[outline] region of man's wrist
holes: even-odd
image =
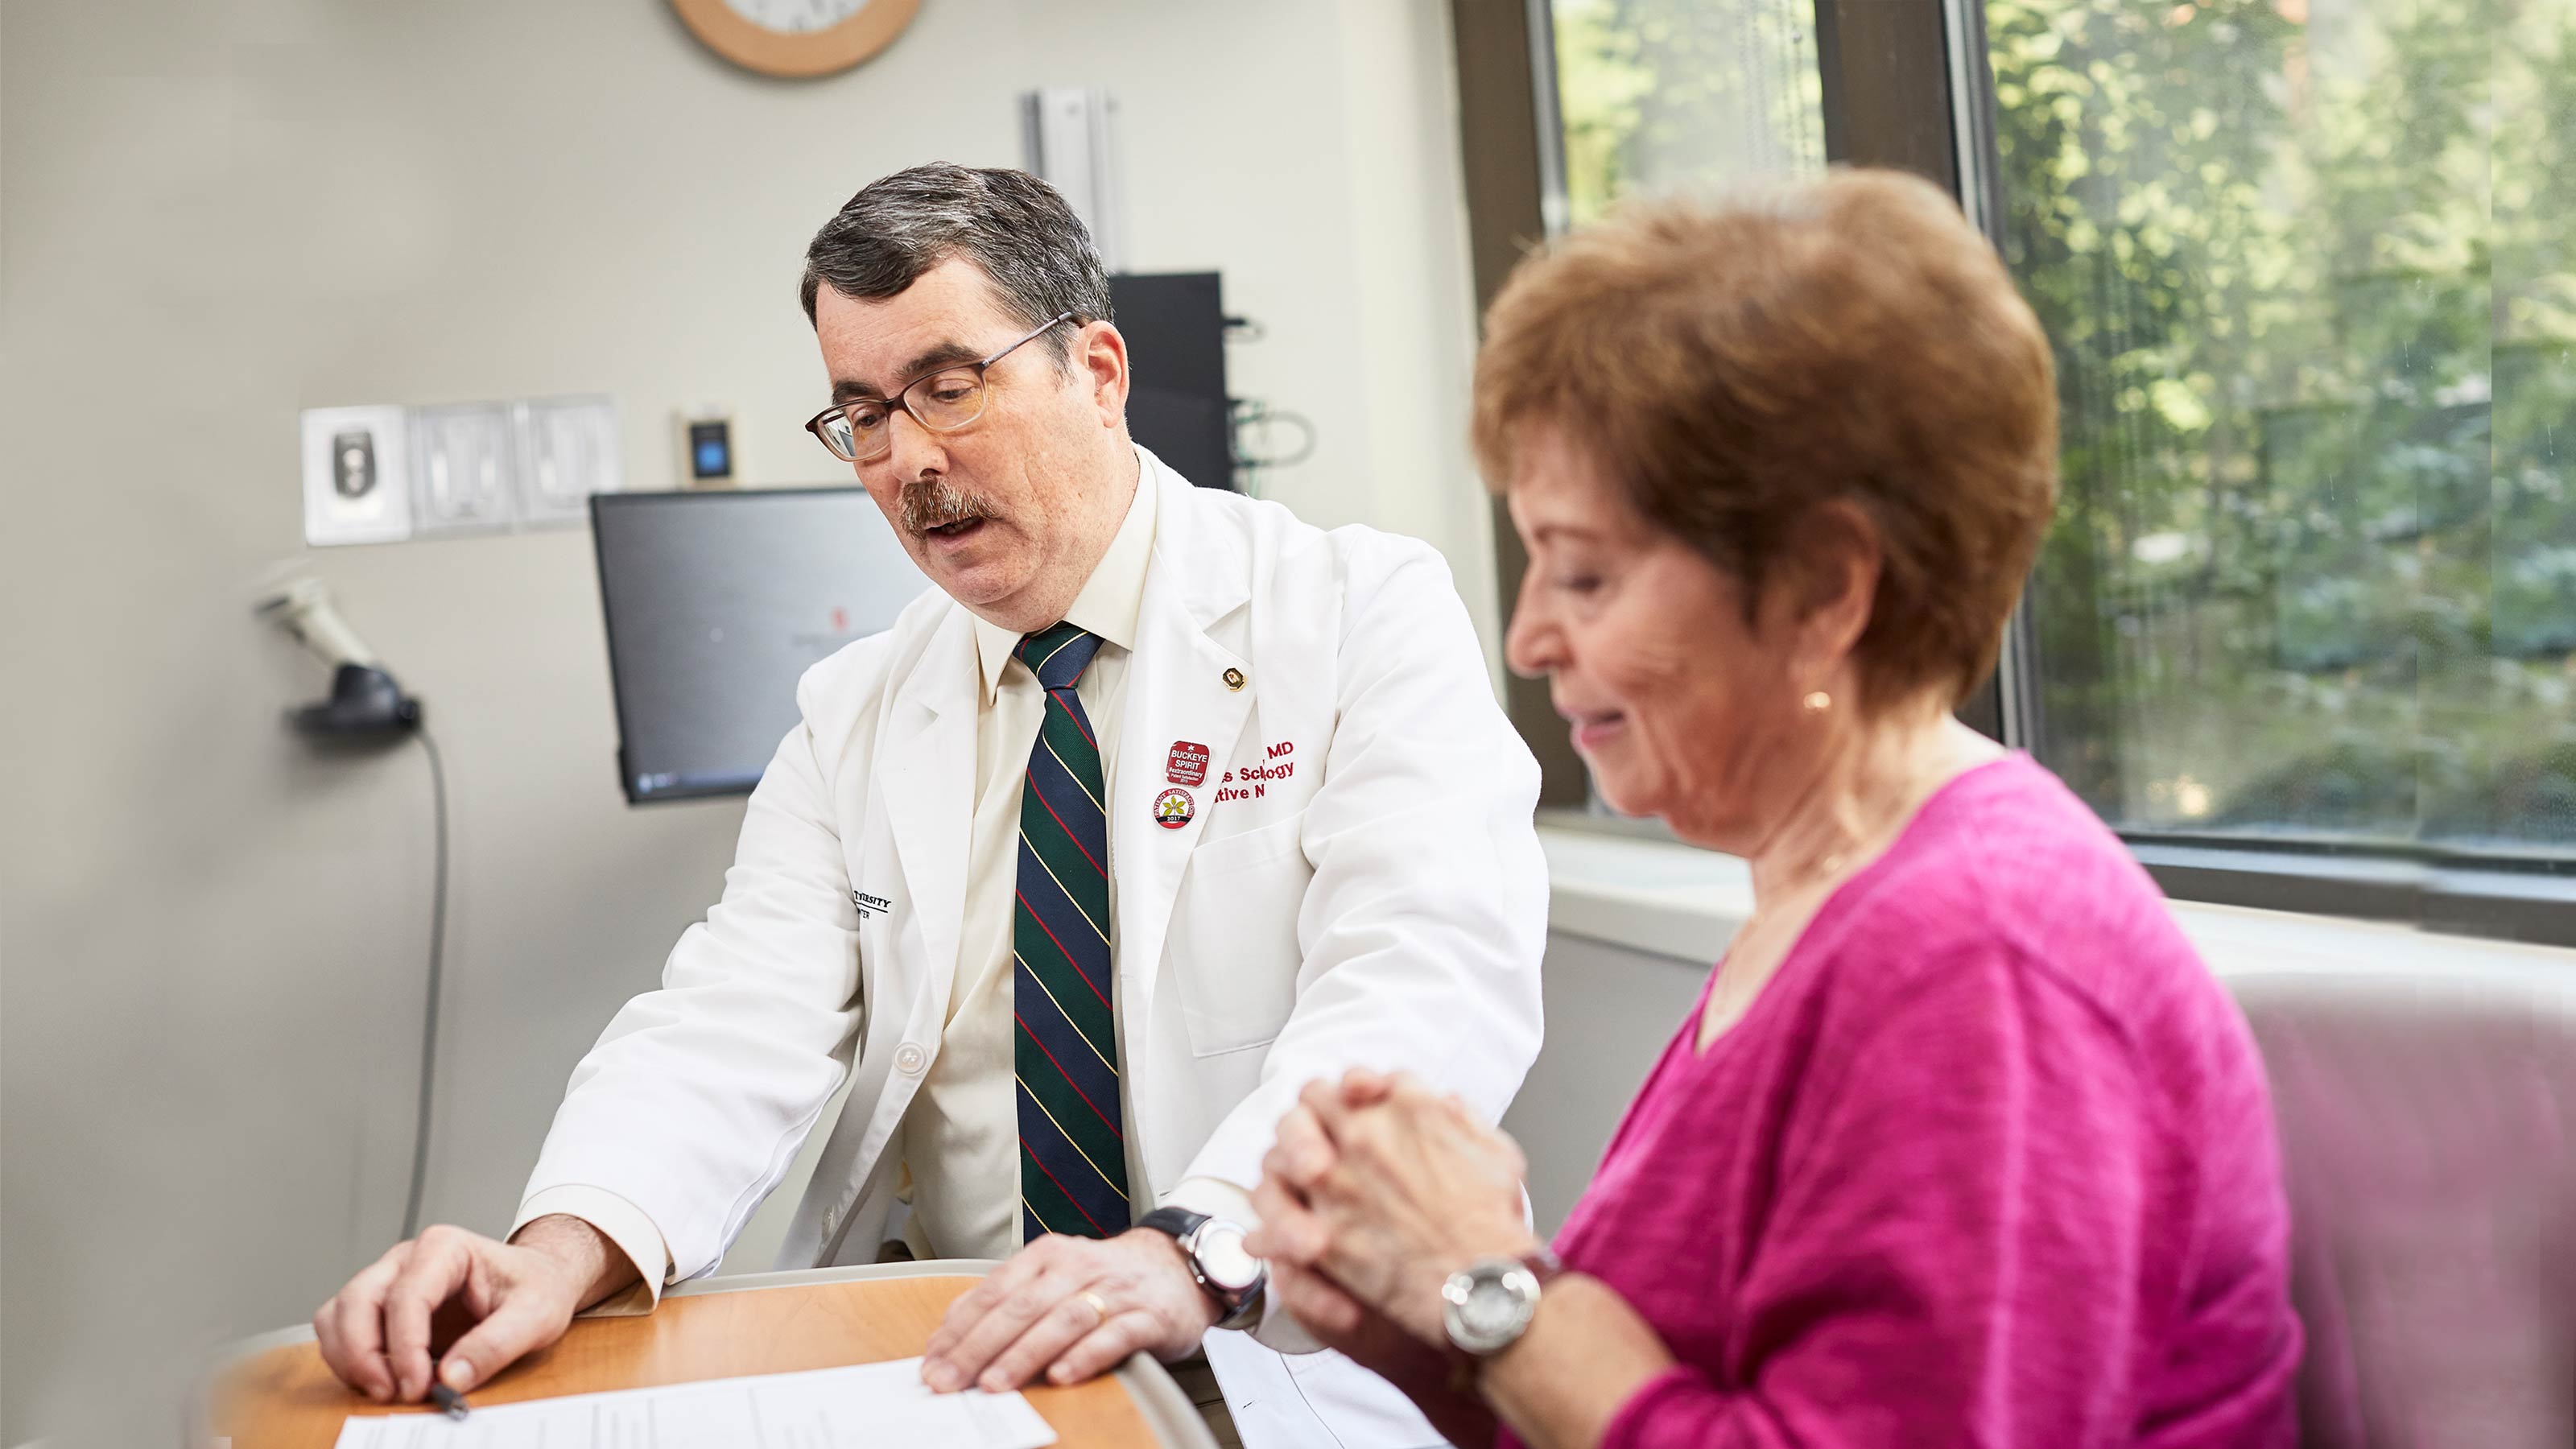
[[[1216,1217],[1185,1207],[1167,1204],[1138,1219],[1138,1227],[1170,1236],[1180,1250],[1193,1283],[1211,1300],[1217,1314],[1209,1326],[1232,1330],[1248,1330],[1261,1320],[1267,1285],[1267,1266],[1246,1250],[1247,1229],[1237,1220]]]
[[[1186,1254],[1176,1239],[1158,1230],[1140,1227],[1130,1229],[1121,1237],[1160,1244],[1159,1249],[1151,1250],[1159,1271],[1167,1270],[1187,1291],[1190,1299],[1200,1305],[1206,1314],[1204,1326],[1212,1327],[1222,1315],[1222,1306],[1202,1286]]]
[[[558,1213],[533,1219],[512,1236],[510,1243],[538,1253],[561,1265],[576,1289],[577,1308],[586,1308],[641,1279],[640,1274],[624,1250],[593,1224],[572,1215]]]
[[[1120,1236],[1142,1243],[1148,1242],[1160,1245],[1162,1251],[1157,1254],[1158,1261],[1165,1262],[1186,1281],[1192,1281],[1186,1256],[1175,1239],[1169,1235],[1150,1228],[1132,1227]]]

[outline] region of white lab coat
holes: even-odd
[[[1189,1177],[1254,1185],[1277,1122],[1304,1083],[1356,1065],[1407,1069],[1498,1119],[1538,1050],[1547,880],[1533,825],[1538,769],[1495,701],[1477,641],[1444,563],[1426,545],[1354,527],[1324,533],[1276,505],[1196,488],[1143,451],[1143,485],[1161,489],[1108,815],[1128,1121],[1158,1203]],[[895,1197],[904,1115],[939,1044],[956,971],[971,809],[980,669],[969,613],[935,589],[909,605],[889,631],[855,642],[808,671],[797,690],[802,714],[754,791],[721,901],[673,949],[661,988],[629,1002],[578,1066],[528,1188],[605,1187],[643,1208],[663,1233],[677,1278],[706,1274],[790,1164],[845,1075],[856,1075],[786,1239],[781,1268],[872,1261]],[[1413,1446],[1439,1438],[1390,1386],[1337,1354],[1322,1353],[1276,1310],[1253,1333],[1210,1333],[1206,1348],[1247,1445]],[[1165,829],[1154,816],[1176,741],[1211,748],[1189,823]]]

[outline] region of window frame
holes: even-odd
[[[2170,899],[2409,924],[2433,931],[2576,947],[2576,858],[2450,853],[2430,848],[2267,840],[2131,828],[2116,831]],[[1973,224],[1995,241],[2002,214],[1992,76],[1981,0],[1814,0],[1827,164],[1895,166],[1921,173],[1959,198]],[[1524,252],[1562,229],[1567,213],[1550,0],[1450,0],[1470,247],[1479,317]],[[1671,838],[1659,823],[1619,820],[1591,809],[1588,777],[1540,682],[1506,672],[1506,711],[1541,764],[1540,823],[1559,827]],[[2037,705],[2040,662],[2026,593],[2008,620],[1997,669],[1960,704],[1959,718],[2008,747],[2039,754],[2046,725]],[[1500,618],[1508,624],[1528,560],[1498,499],[1493,506]]]

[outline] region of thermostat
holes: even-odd
[[[678,439],[681,453],[679,475],[685,486],[694,488],[729,487],[736,482],[740,463],[735,444],[733,419],[728,412],[712,408],[684,410],[678,417]]]

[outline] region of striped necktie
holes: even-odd
[[[1106,819],[1102,761],[1094,733],[1076,694],[1075,683],[1099,649],[1102,640],[1066,622],[1023,638],[1015,652],[1046,691],[1045,717],[1023,779],[1013,940],[1016,1092],[1024,1239],[1052,1233],[1109,1238],[1130,1227],[1112,986]]]

